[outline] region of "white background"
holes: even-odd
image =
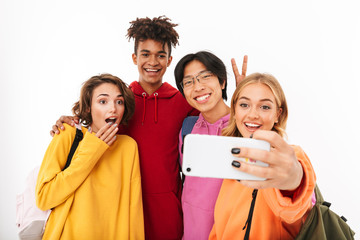
[[[360,91],[360,20],[357,1],[266,1],[169,1],[98,1],[0,0],[0,102],[1,106],[0,131],[1,160],[0,175],[1,198],[0,211],[0,239],[16,239],[15,216],[15,195],[22,190],[27,173],[35,166],[40,164],[44,153],[51,139],[49,132],[51,127],[61,115],[71,115],[72,104],[78,99],[81,84],[93,75],[107,72],[118,76],[128,83],[138,79],[137,67],[132,63],[133,41],[128,42],[125,36],[130,22],[138,17],[166,15],[179,25],[176,29],[180,36],[180,44],[173,52],[173,63],[164,76],[164,80],[175,86],[173,71],[177,61],[187,53],[208,49],[217,55],[226,63],[229,79],[228,95],[230,100],[235,85],[229,58],[234,57],[240,65],[244,53],[249,55],[248,73],[265,72],[273,74],[281,82],[287,97],[290,113],[287,131],[290,143],[300,145],[310,157],[317,176],[318,183],[326,200],[332,202],[332,209],[348,218],[349,225],[360,235],[359,159],[358,154],[360,129],[359,125]]]

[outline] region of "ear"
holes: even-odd
[[[168,58],[167,67],[169,67],[172,61],[173,57],[171,56]]]
[[[221,84],[221,89],[224,90],[225,88],[226,81],[225,79],[222,85]]]
[[[137,65],[137,57],[135,53],[132,54],[132,59],[134,64]]]
[[[281,114],[283,109],[281,108],[279,108],[277,114],[276,120],[275,123],[278,123],[278,118],[279,118]]]

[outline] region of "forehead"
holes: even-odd
[[[93,92],[93,96],[97,97],[100,94],[116,95],[116,96],[121,94],[121,92],[118,86],[112,83],[103,83],[94,88]]]
[[[148,39],[146,40],[142,40],[138,42],[138,52],[141,51],[147,51],[153,53],[158,53],[160,52],[165,53],[169,53],[169,48],[167,44],[163,44],[162,42],[156,41],[152,39]]]
[[[274,103],[275,101],[275,96],[269,86],[266,85],[262,83],[252,83],[248,85],[247,85],[241,90],[239,94],[239,98],[244,97],[248,98],[252,100],[256,100],[267,99],[273,100]]]
[[[187,64],[184,69],[184,76],[193,75],[195,75],[202,71],[207,70],[207,69],[203,63],[197,60],[193,60],[188,63]]]

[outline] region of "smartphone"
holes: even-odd
[[[257,160],[244,158],[238,158],[232,155],[231,150],[233,148],[239,148],[243,147],[261,149],[261,150],[270,151],[270,144],[266,141],[248,138],[207,135],[193,134],[187,134],[184,140],[184,145],[182,169],[183,173],[188,176],[205,177],[227,179],[250,180],[264,180],[266,179],[242,172],[231,165],[233,160],[237,160],[264,167],[268,167],[268,164]]]

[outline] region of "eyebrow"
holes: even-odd
[[[150,53],[150,51],[145,49],[139,51],[142,52]],[[156,52],[159,53],[167,54],[167,52],[163,50],[161,51]]]
[[[261,102],[268,101],[272,103],[274,102],[270,99],[266,98],[263,99],[260,99]],[[242,99],[249,100],[250,102],[250,98],[243,96],[239,98],[239,100]]]
[[[190,75],[190,74],[183,77],[185,78],[189,77],[196,76],[205,72],[208,72],[210,70],[205,70],[207,69],[203,70],[194,75]]]
[[[103,94],[99,94],[97,97],[97,98],[100,97],[104,96],[107,97],[109,96],[109,94],[101,93]],[[121,94],[117,95],[117,97],[124,97],[122,96],[124,95]]]

